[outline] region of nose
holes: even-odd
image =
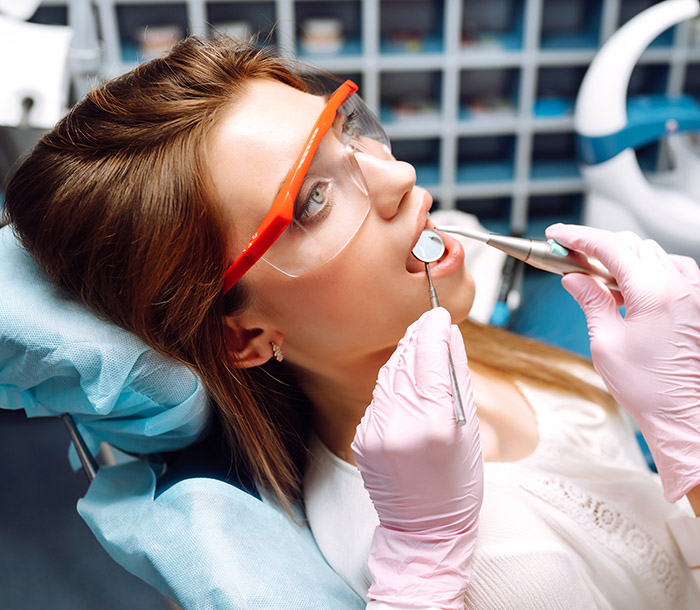
[[[392,157],[381,158],[365,153],[356,153],[355,157],[362,173],[371,199],[372,206],[383,219],[390,219],[397,213],[404,196],[415,187],[416,177],[415,168],[410,164],[402,161],[398,161]]]

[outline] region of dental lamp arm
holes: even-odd
[[[620,289],[617,297],[599,282],[587,275],[576,273],[565,275],[561,282],[582,307],[587,319],[593,363],[613,397],[636,421],[649,447],[661,478],[666,499],[672,503],[687,494],[696,514],[700,514],[700,369],[700,270],[693,259],[667,254],[655,241],[642,239],[630,232],[614,233],[587,227],[557,224],[548,228],[546,234],[563,245],[599,259],[615,278]],[[618,305],[625,305],[624,318],[619,312]]]
[[[697,0],[665,0],[643,11],[631,19],[616,31],[596,55],[587,70],[580,87],[576,102],[575,123],[577,133],[586,136],[599,136],[611,134],[621,130],[627,125],[627,90],[632,73],[640,57],[652,41],[663,32],[674,25],[698,15],[700,8]]]
[[[458,328],[451,325],[449,313],[442,307],[427,312],[409,328],[391,358],[380,370],[372,401],[357,429],[352,446],[356,461],[379,518],[370,549],[369,566],[372,578],[369,609],[413,607],[447,610],[463,610],[465,593],[470,579],[472,555],[476,540],[478,518],[483,496],[483,464],[478,423],[463,340]],[[451,381],[448,369],[448,355],[451,351],[466,416],[466,424],[458,427],[454,413]]]

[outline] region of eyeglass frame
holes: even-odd
[[[223,294],[226,295],[251,267],[262,258],[292,222],[294,215],[294,204],[321,141],[333,125],[339,109],[349,97],[358,90],[358,86],[351,80],[346,80],[329,98],[327,103],[316,121],[303,149],[287,177],[283,183],[268,212],[242,252],[225,271]]]

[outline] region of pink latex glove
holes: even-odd
[[[369,596],[373,600],[409,606],[462,610],[471,570],[471,559],[476,538],[478,517],[483,495],[483,464],[478,424],[463,340],[458,328],[451,325],[449,313],[443,307],[426,312],[409,328],[390,359],[380,370],[372,401],[357,429],[352,446],[356,462],[380,520],[372,541],[369,564],[372,580]],[[451,350],[465,411],[466,424],[460,427],[456,424],[448,365],[448,345]]]
[[[650,449],[662,481],[666,500],[675,502],[700,483],[700,270],[693,259],[668,254],[654,241],[642,239],[630,232],[616,233],[585,227],[557,224],[548,228],[546,234],[564,246],[599,259],[616,279],[621,292],[621,299],[589,276],[577,273],[565,275],[561,282],[582,307],[587,319],[593,363],[611,394],[635,419]],[[618,312],[616,299],[625,305],[625,318]]]

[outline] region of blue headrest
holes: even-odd
[[[201,435],[207,425],[210,409],[206,393],[198,377],[186,367],[155,352],[132,334],[90,313],[83,305],[67,295],[51,283],[20,244],[9,226],[0,229],[0,408],[23,409],[29,417],[56,415],[67,412],[72,413],[89,445],[94,448],[103,440],[124,451],[146,453],[175,450],[188,445]]]
[[[579,158],[584,165],[595,165],[609,160],[628,148],[634,149],[674,133],[700,130],[700,106],[695,99],[688,95],[667,96],[663,95],[648,95],[630,98],[627,103],[627,124],[623,129],[606,135],[590,136],[578,135],[578,146]]]

